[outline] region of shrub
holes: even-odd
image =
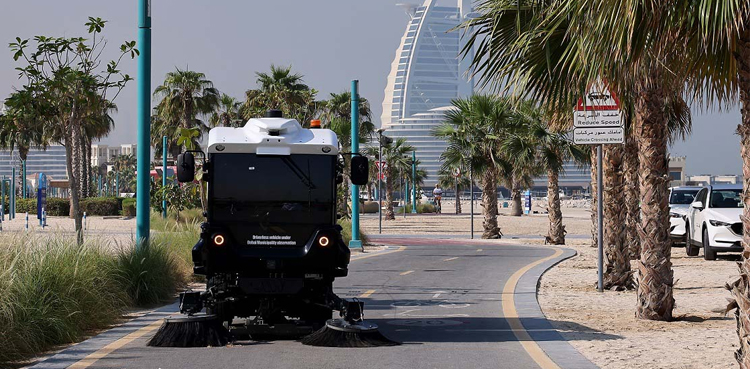
[[[148,247],[136,247],[132,245],[119,251],[116,262],[117,268],[123,282],[123,288],[136,306],[150,306],[164,301],[173,299],[177,289],[185,286],[187,277],[184,267],[180,267],[180,261],[169,249],[167,243],[156,238],[151,240]]]
[[[80,208],[82,212],[86,212],[88,216],[115,216],[120,214],[120,210],[119,201],[113,197],[92,197],[83,199],[80,202]]]
[[[69,216],[70,210],[70,200],[66,198],[46,198],[46,211],[48,216]],[[37,199],[22,199],[18,198],[16,206],[16,213],[22,213],[37,214]]]
[[[97,244],[89,242],[79,247],[73,238],[19,236],[0,247],[0,348],[0,363],[18,360],[43,351],[55,345],[73,342],[82,338],[87,331],[106,327],[114,322],[128,305],[128,297],[123,290],[112,255]]]
[[[436,209],[435,205],[429,203],[421,204],[421,203],[417,205],[417,213],[435,213]],[[410,204],[405,205],[407,206],[401,208],[398,212],[402,214],[403,214],[404,210],[405,209],[407,213],[410,213],[412,208]]]
[[[342,237],[346,245],[348,245],[351,239],[352,232],[351,219],[341,219],[338,223],[342,228]],[[365,233],[364,233],[360,227],[359,233],[360,237],[359,238],[362,242],[363,246],[369,243],[369,239]]]
[[[122,215],[131,217],[136,215],[136,199],[134,198],[127,198],[122,201]]]

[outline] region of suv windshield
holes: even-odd
[[[335,156],[321,155],[261,156],[253,154],[227,154],[212,154],[211,181],[209,185],[210,205],[210,222],[216,226],[229,228],[239,243],[250,245],[272,246],[285,245],[290,246],[303,244],[317,226],[333,224],[333,217],[335,165]]]
[[[716,190],[716,189],[711,192],[710,199],[710,208],[742,208],[743,204],[741,200],[741,189],[726,189]]]
[[[697,189],[693,190],[672,190],[670,195],[669,204],[683,205],[687,205],[691,204],[694,200],[695,196],[700,190]]]

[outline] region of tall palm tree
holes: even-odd
[[[455,193],[455,214],[461,214],[462,212],[460,192],[470,187],[470,181],[466,170],[462,170],[460,166],[452,168],[441,167],[438,173],[438,183],[443,188],[453,188]]]
[[[682,12],[669,8],[674,2],[591,0],[554,1],[486,0],[479,5],[481,16],[467,22],[476,29],[465,50],[474,47],[479,51],[473,59],[474,67],[486,84],[497,86],[502,84],[517,94],[532,96],[562,112],[571,108],[588,84],[600,78],[609,82],[611,88],[620,93],[632,87],[635,111],[634,136],[639,146],[639,183],[642,201],[641,238],[641,257],[638,263],[639,274],[637,316],[645,319],[670,320],[674,306],[673,283],[668,235],[667,162],[666,96],[684,86],[686,72],[697,67],[692,61],[700,53],[685,53],[695,38],[686,37],[663,25],[676,18],[670,16]],[[599,11],[610,8],[617,11]]]
[[[385,161],[385,183],[386,203],[385,220],[394,220],[395,216],[393,208],[393,196],[394,186],[399,178],[399,172],[406,172],[411,170],[410,157],[410,153],[415,149],[407,144],[405,138],[400,138],[382,146],[382,160]]]
[[[245,101],[240,108],[240,115],[245,119],[262,116],[270,109],[281,109],[286,117],[294,118],[304,126],[317,114],[320,103],[314,101],[317,91],[304,84],[302,74],[292,73],[291,67],[279,67],[271,65],[271,73],[256,72],[256,79],[257,89],[247,90]]]
[[[562,222],[562,215],[559,194],[558,178],[564,171],[564,164],[571,160],[581,163],[588,161],[587,153],[578,146],[573,144],[564,132],[550,127],[549,121],[554,118],[551,114],[547,113],[533,101],[525,101],[514,111],[513,118],[519,127],[505,140],[502,147],[507,156],[515,158],[514,163],[518,165],[537,166],[539,171],[546,173],[548,180],[548,202],[549,230],[546,238],[549,243],[556,245],[565,244],[565,228]]]
[[[153,94],[155,98],[162,98],[155,108],[155,114],[158,118],[154,125],[162,130],[155,135],[152,134],[152,145],[161,148],[161,135],[166,135],[175,141],[174,131],[178,128],[186,129],[199,128],[203,131],[207,130],[207,126],[197,117],[212,113],[220,103],[220,94],[213,84],[203,73],[176,68],[176,71],[168,72],[162,85],[156,87]]]
[[[328,121],[338,118],[345,120],[351,120],[351,92],[347,91],[339,93],[330,93],[330,98],[323,102],[324,115]],[[360,122],[370,122],[372,119],[372,114],[369,102],[366,98],[360,97],[358,109]]]
[[[226,127],[235,127],[243,125],[240,116],[240,109],[241,103],[236,99],[226,94],[222,94],[217,105],[209,120],[210,127],[217,127],[221,126]]]
[[[500,174],[512,172],[512,167],[505,158],[501,156],[497,145],[507,133],[509,129],[511,112],[509,99],[490,95],[474,95],[467,98],[457,99],[452,102],[452,108],[445,113],[446,123],[436,129],[433,135],[445,139],[449,146],[441,156],[446,166],[467,165],[481,180],[483,193],[482,202],[484,222],[482,238],[500,238],[502,234],[497,223],[497,187]]]

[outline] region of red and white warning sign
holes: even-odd
[[[578,100],[574,113],[574,130],[573,135],[575,144],[591,144],[624,143],[624,131],[619,99],[608,87],[605,83],[599,81],[591,85],[585,96]]]

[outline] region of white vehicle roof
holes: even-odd
[[[219,127],[209,130],[207,153],[253,153],[259,155],[280,155],[303,154],[338,155],[338,143],[336,134],[328,129],[304,129],[295,119],[281,118],[251,118],[244,127],[235,128],[229,127]]]

